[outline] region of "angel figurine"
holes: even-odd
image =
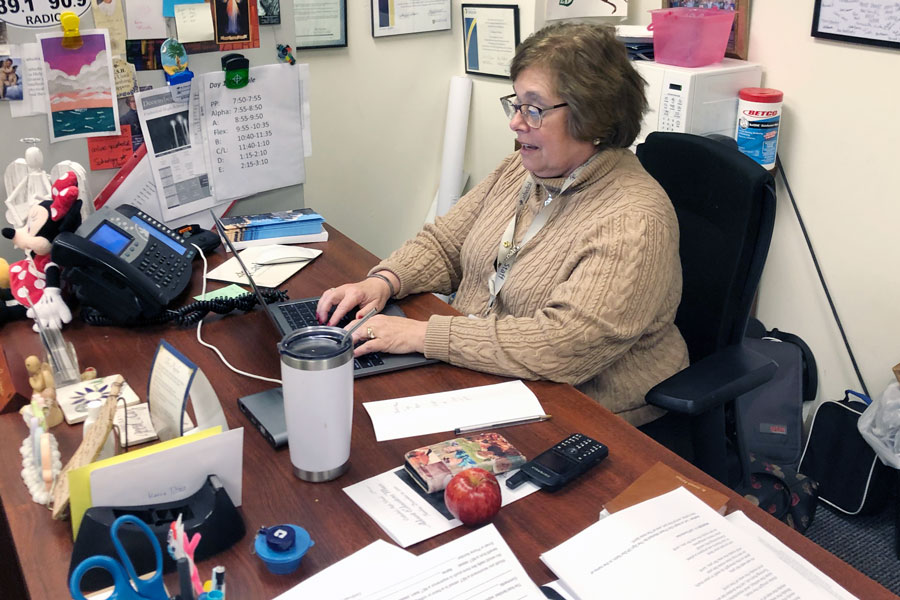
[[[86,171],[79,163],[66,160],[58,162],[48,174],[43,168],[44,159],[43,154],[36,145],[41,141],[37,138],[24,138],[19,141],[29,144],[24,157],[17,159],[7,166],[4,176],[4,182],[8,197],[5,202],[7,208],[5,216],[8,223],[14,228],[20,228],[25,226],[31,207],[40,202],[51,199],[52,182],[70,171],[74,172],[77,178],[79,194],[78,198],[81,202],[82,221],[94,212],[93,199],[87,186]]]

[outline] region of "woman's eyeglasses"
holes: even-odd
[[[521,114],[526,124],[530,127],[535,129],[541,127],[543,114],[547,111],[569,105],[565,102],[549,107],[543,108],[528,104],[517,104],[512,101],[516,96],[516,94],[500,97],[500,101],[507,116],[511,121],[517,112]]]

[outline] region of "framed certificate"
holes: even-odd
[[[344,47],[348,46],[347,35],[347,0],[293,0],[293,6],[295,29],[295,46],[298,50],[315,48]]]
[[[372,22],[372,34],[375,38],[387,36],[445,30],[451,29],[451,0],[371,0]]]
[[[519,13],[518,5],[461,4],[463,26],[465,69],[466,73],[492,76],[502,78],[509,78],[510,64],[520,40]]]

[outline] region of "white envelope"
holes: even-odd
[[[145,456],[94,470],[90,475],[91,491],[91,505],[96,506],[137,506],[182,500],[196,493],[204,483],[209,475],[216,474],[236,507],[242,504],[242,480],[243,428],[237,428]]]

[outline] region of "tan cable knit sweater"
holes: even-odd
[[[373,269],[394,271],[401,283],[398,296],[427,291],[447,294],[457,291],[452,305],[467,317],[432,316],[428,323],[424,354],[458,366],[513,377],[570,383],[636,426],[658,417],[663,412],[644,403],[644,395],[652,386],[688,365],[686,346],[673,322],[681,293],[677,219],[666,195],[629,150],[611,149],[591,161],[563,196],[554,198],[555,209],[545,227],[521,249],[491,313],[481,319],[490,295],[488,285],[502,234],[513,215],[527,174],[517,153],[507,157],[497,170],[457,202],[456,206]],[[547,196],[547,190],[557,191],[565,180],[535,178],[536,185],[518,219],[515,240],[519,241]]]

